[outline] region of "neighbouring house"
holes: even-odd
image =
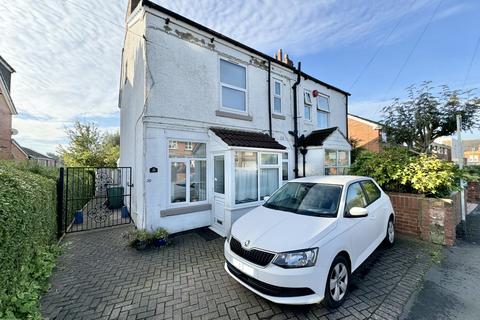
[[[470,139],[468,140],[463,140],[463,146],[464,156],[467,165],[480,165],[480,139]]]
[[[11,76],[15,71],[0,55],[0,160],[9,160],[13,159],[12,150],[12,135],[15,131],[12,128],[12,115],[18,115],[10,93],[11,87]]]
[[[19,144],[16,140],[12,139],[12,150],[13,160],[19,162],[24,161],[28,161],[42,166],[51,167],[56,167],[58,164],[58,160],[38,152],[29,148],[24,147]]]
[[[130,213],[137,227],[147,229],[163,227],[172,232],[208,226],[221,235],[228,234],[232,222],[256,206],[287,180],[306,175],[342,174],[349,168],[351,146],[346,137],[348,133],[347,123],[348,93],[302,72],[300,65],[294,67],[292,61],[279,50],[275,57],[269,56],[149,1],[130,0],[126,16],[126,30],[122,59],[119,105],[121,112],[121,135],[120,166],[132,168],[132,177],[124,177],[124,183],[133,186]]]
[[[376,121],[355,115],[351,114],[348,114],[348,137],[351,141],[355,141],[357,145],[356,146],[375,152],[379,152],[382,150],[382,146],[386,143],[387,137],[382,124]]]

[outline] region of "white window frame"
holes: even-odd
[[[308,122],[311,122],[312,120],[312,98],[311,100],[312,95],[311,91],[307,90],[304,90],[304,120]],[[305,108],[309,108],[310,110],[309,115],[311,116],[308,118],[306,118]],[[308,100],[307,98],[308,96]]]
[[[209,185],[208,178],[208,150],[206,150],[206,154],[204,158],[196,157],[189,158],[187,157],[170,157],[168,152],[172,149],[169,148],[167,151],[168,165],[168,203],[169,208],[184,207],[193,206],[203,204],[207,204],[209,201],[209,194],[208,189]],[[196,161],[205,161],[206,167],[206,179],[205,183],[206,191],[206,200],[192,202],[190,199],[190,161]],[[186,194],[185,193],[186,201],[184,202],[172,202],[172,192],[170,184],[172,180],[171,167],[173,162],[181,162],[185,164],[186,170],[185,176]],[[207,149],[207,142],[203,141],[197,141],[182,139],[168,139],[168,141],[175,141],[175,142],[179,141],[187,143],[188,142],[193,143],[204,144]]]
[[[185,141],[185,149],[183,150],[192,151],[193,149],[193,143],[190,141]]]
[[[237,204],[236,201],[235,182],[236,184],[235,165],[235,161],[233,161],[233,166],[231,172],[234,175],[232,180],[233,184],[232,194],[233,194],[231,202],[234,208],[240,208],[256,206],[262,204],[266,200],[260,200],[260,182],[261,184],[260,175],[260,170],[266,168],[278,168],[278,187],[280,188],[282,185],[282,152],[273,152],[267,151],[253,150],[235,149],[232,156],[235,160],[235,152],[253,152],[257,153],[257,201],[254,201],[246,203],[241,203]],[[273,154],[277,155],[277,164],[261,164],[261,160],[262,154]]]
[[[220,110],[231,113],[248,114],[248,74],[248,70],[246,66],[237,62],[224,58],[220,58],[218,62],[218,76],[220,87],[219,85]],[[245,88],[243,88],[224,83],[221,80],[221,62],[222,60],[229,63],[239,66],[245,69]],[[245,96],[245,110],[239,110],[226,107],[223,106],[223,97],[222,88],[224,87],[229,88],[235,90],[244,92]]]
[[[316,115],[315,113],[316,119],[316,125],[319,129],[318,118],[319,113],[327,114],[326,115],[327,119],[327,123],[325,128],[328,128],[330,125],[330,97],[326,95],[322,94],[318,94],[318,95],[315,100],[316,100]],[[327,100],[327,109],[321,108],[319,104],[319,97],[326,98]]]
[[[273,99],[272,97],[273,104],[272,113],[280,115],[284,114],[283,113],[283,101],[282,97],[283,89],[283,83],[281,80],[273,78],[273,93],[272,91]],[[277,112],[275,109],[275,98],[279,98],[280,100],[280,112]],[[275,87],[276,83],[279,83],[280,85],[280,92],[278,95],[275,91]]]
[[[168,143],[168,150],[174,150],[178,149],[178,145],[177,140],[170,140],[169,138]]]
[[[339,149],[329,148],[325,148],[324,151],[324,170],[323,174],[325,175],[327,169],[330,168],[350,168],[351,164],[351,151],[349,150]],[[327,151],[336,151],[336,164],[334,165],[328,165],[326,161],[327,153]],[[346,165],[339,165],[339,152],[347,152],[348,156],[348,164]]]

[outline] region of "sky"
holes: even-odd
[[[216,0],[154,0],[159,4],[202,24],[270,55],[282,48],[295,62],[302,61],[302,70],[326,82],[350,92],[350,113],[378,120],[382,119],[380,110],[395,97],[403,97],[407,86],[429,80],[435,85],[446,84],[455,89],[480,88],[480,1],[474,0],[363,0],[314,0],[310,1],[292,0]],[[23,145],[41,152],[55,152],[58,145],[66,142],[65,129],[75,121],[94,122],[104,131],[115,131],[119,126],[118,94],[124,30],[124,19],[127,0],[100,1],[96,0],[0,0],[0,55],[16,70],[12,82],[12,96],[19,113],[14,119],[13,126],[20,132],[14,138]],[[464,134],[466,138],[480,137],[480,131]]]

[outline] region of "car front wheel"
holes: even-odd
[[[331,308],[336,308],[341,305],[344,301],[346,297],[349,288],[350,272],[349,268],[349,264],[346,258],[342,256],[337,256],[334,260],[329,271],[326,285],[325,296],[324,300],[326,305]]]

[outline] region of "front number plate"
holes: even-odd
[[[254,277],[255,270],[251,267],[239,261],[234,258],[232,258],[232,264],[239,270],[248,275],[252,277]]]

